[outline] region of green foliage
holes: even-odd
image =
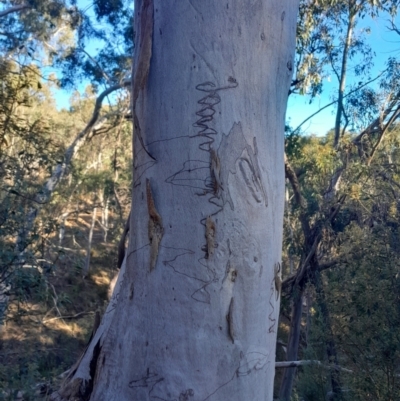
[[[295,76],[292,86],[291,93],[306,94],[310,95],[310,101],[323,92],[323,82],[327,77],[332,75],[339,80],[342,74],[341,70],[349,27],[354,29],[358,20],[363,19],[367,15],[374,17],[383,12],[388,12],[395,16],[398,1],[364,1],[320,0],[316,1],[302,0],[300,4],[299,18],[297,28],[297,42],[295,66]],[[370,46],[367,39],[371,29],[367,27],[353,34],[351,38],[347,61],[358,59],[354,71],[355,75],[360,78],[369,75],[375,55]]]
[[[68,31],[76,28],[79,21],[78,10],[74,4],[67,1],[59,0],[30,0],[25,3],[27,6],[23,11],[11,13],[2,18],[2,29],[3,33],[0,38],[0,50],[1,54],[11,54],[18,58],[20,62],[25,63],[25,60],[31,60],[41,52],[46,52],[53,57],[56,56],[68,36]],[[2,9],[6,10],[15,6],[15,2],[6,0],[2,2]],[[66,29],[66,33],[62,31]]]
[[[126,79],[130,74],[133,45],[132,3],[125,0],[115,0],[111,1],[97,0],[93,3],[94,17],[86,10],[80,10],[80,21],[77,42],[66,50],[63,55],[55,59],[55,63],[62,71],[61,85],[65,87],[73,87],[79,79],[89,79],[93,86],[116,83]],[[97,45],[96,54],[91,54],[86,50],[87,46],[91,41],[95,41]]]
[[[0,321],[1,339],[0,344],[0,399],[14,399],[18,391],[23,391],[25,400],[38,398],[36,385],[44,381],[46,386],[75,362],[92,329],[94,310],[103,310],[107,294],[107,284],[115,269],[116,249],[130,206],[131,176],[131,123],[125,117],[129,103],[128,93],[114,93],[105,100],[94,128],[87,136],[83,147],[76,151],[54,191],[45,186],[51,176],[66,162],[68,150],[92,117],[98,85],[112,85],[130,77],[132,43],[131,2],[96,2],[93,14],[90,10],[80,9],[75,1],[28,0],[24,9],[3,15],[0,43],[0,193]],[[58,81],[75,85],[83,78],[92,80],[83,93],[74,92],[69,109],[57,110],[54,95],[59,90]],[[91,250],[92,262],[88,278],[82,279],[92,213],[97,207],[97,213]],[[86,47],[93,38],[98,41],[99,52],[90,55]],[[19,2],[5,1],[0,5],[0,12],[9,10]],[[57,77],[48,71],[48,64],[58,68]],[[23,243],[16,246],[16,237],[25,232]],[[8,298],[6,314],[2,311],[4,296]],[[29,216],[33,216],[33,223],[30,227]]]
[[[311,291],[313,302],[308,308],[307,337],[300,351],[299,359],[315,360],[325,365],[325,370],[313,364],[300,368],[295,394],[299,399],[314,400],[324,399],[331,390],[331,361],[327,359],[326,348],[329,340],[335,344],[339,366],[347,370],[339,371],[344,400],[397,400],[400,395],[400,387],[398,379],[400,360],[400,302],[399,295],[400,236],[398,192],[400,178],[398,174],[400,135],[396,125],[389,130],[370,164],[363,163],[352,143],[355,134],[349,134],[343,140],[347,150],[345,169],[335,199],[345,194],[347,199],[332,221],[325,219],[332,204],[324,195],[330,179],[343,164],[343,157],[332,149],[331,132],[322,137],[288,135],[286,148],[292,164],[296,168],[303,195],[307,203],[306,209],[300,209],[294,203],[291,209],[291,227],[285,230],[287,237],[285,243],[292,259],[297,260],[304,251],[304,246],[298,245],[307,241],[300,224],[300,216],[305,214],[312,225],[320,224],[323,234],[319,250],[322,262],[337,259],[341,261],[330,269],[322,272],[322,283],[329,311],[329,326],[326,320],[325,312],[320,308],[317,294]],[[367,139],[373,143],[377,140],[373,136]]]

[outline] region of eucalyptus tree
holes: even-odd
[[[92,114],[88,119],[86,126],[66,147],[64,155],[53,166],[52,172],[45,184],[36,194],[30,197],[34,201],[30,210],[27,214],[26,223],[18,230],[17,251],[22,252],[25,248],[40,208],[49,201],[55,189],[68,170],[72,161],[94,132],[103,132],[99,129],[113,120],[116,125],[120,124],[115,118],[117,113],[122,119],[127,109],[113,110],[107,114],[101,112],[102,103],[113,92],[125,89],[130,85],[130,63],[132,40],[126,32],[131,32],[131,11],[127,2],[117,1],[111,5],[107,2],[99,0],[94,2],[94,13],[89,13],[87,9],[79,8],[75,1],[54,0],[38,1],[33,0],[25,2],[4,1],[0,15],[4,32],[0,40],[0,57],[13,60],[19,65],[26,67],[9,73],[20,74],[27,70],[37,74],[38,86],[43,78],[68,88],[77,84],[83,79],[90,79],[95,87],[104,86],[95,103]],[[88,40],[97,40],[100,51],[96,54],[90,54],[87,48]],[[57,80],[54,75],[48,75],[47,68],[49,64],[58,68],[61,75]],[[115,27],[111,28],[112,23]]]
[[[292,92],[309,93],[312,97],[322,90],[322,80],[325,75],[333,74],[338,81],[337,98],[329,105],[336,104],[336,117],[333,133],[330,137],[333,144],[331,150],[324,139],[324,151],[315,154],[313,162],[306,166],[298,166],[294,161],[293,144],[303,142],[297,139],[297,130],[289,136],[287,146],[286,175],[291,187],[293,212],[298,219],[296,227],[301,231],[297,233],[301,246],[296,248],[298,267],[296,272],[284,282],[284,288],[292,294],[292,309],[287,354],[288,360],[297,360],[301,328],[303,294],[308,283],[312,283],[320,295],[317,299],[325,320],[326,330],[331,332],[329,308],[324,300],[322,283],[319,278],[319,272],[327,267],[337,266],[339,259],[330,241],[338,226],[335,222],[340,218],[341,210],[347,199],[350,188],[348,179],[350,167],[360,161],[354,154],[355,148],[361,156],[362,163],[370,163],[386,132],[398,117],[397,91],[388,75],[380,74],[382,91],[378,92],[367,85],[374,81],[369,75],[373,54],[362,35],[367,30],[355,30],[358,21],[366,15],[374,16],[383,11],[396,14],[397,2],[389,1],[377,2],[351,1],[341,1],[303,2],[300,8],[304,23],[299,24],[299,42],[296,66],[296,77],[292,84]],[[290,398],[296,368],[287,368],[284,373],[279,396],[285,400]],[[354,57],[360,58],[354,71],[359,83],[345,86],[350,64]],[[341,397],[341,386],[337,370],[331,370],[331,386],[334,397]],[[337,354],[332,335],[326,349],[329,360],[337,366]],[[360,134],[350,138],[346,132],[349,127],[357,128]],[[325,166],[323,171],[312,173],[318,165]],[[388,71],[393,69],[393,61],[388,62]],[[362,154],[365,146],[366,154]]]
[[[351,90],[357,89],[355,85],[347,85],[349,70],[351,70],[352,79],[356,78],[361,86],[368,80],[375,55],[367,39],[370,28],[357,28],[362,20],[367,16],[374,18],[383,13],[393,17],[397,14],[398,0],[386,0],[382,1],[370,0],[305,0],[300,3],[300,11],[297,32],[297,46],[295,66],[295,75],[292,85],[291,93],[308,94],[312,99],[323,91],[323,81],[328,77],[333,76],[337,82],[336,109],[334,147],[338,148],[341,135],[345,133],[349,126],[351,118],[348,114],[345,100],[349,86]]]
[[[332,224],[325,226],[318,250],[318,269],[314,273],[310,262],[305,310],[307,317],[302,322],[299,354],[303,361],[297,361],[298,366],[308,363],[315,366],[301,368],[296,388],[296,396],[312,400],[321,398],[321,394],[332,396],[330,378],[333,369],[341,373],[340,377],[343,399],[372,399],[376,400],[397,399],[399,388],[396,378],[399,355],[397,343],[399,338],[397,297],[398,277],[398,218],[399,178],[398,172],[399,138],[398,126],[394,124],[388,129],[371,159],[360,159],[358,147],[352,145],[349,152],[349,161],[338,193],[346,195],[346,199]],[[319,195],[328,177],[332,158],[331,144],[334,132],[321,138],[302,138],[302,152],[295,157],[291,152],[294,169],[305,168],[308,172],[299,178],[299,185],[308,201],[308,210],[322,203]],[[327,326],[323,304],[319,301],[318,284],[314,278],[317,273],[321,278],[323,291],[330,319]],[[334,366],[328,357],[325,344],[330,341],[334,343],[337,357]],[[291,220],[295,241],[300,233],[293,223],[300,211],[292,210]],[[349,144],[358,136],[347,134],[342,140]],[[372,144],[380,139],[377,135],[370,138]],[[289,284],[289,280],[283,282],[283,293]],[[365,149],[372,151],[373,147],[365,143]],[[301,250],[295,248],[293,253],[298,255]],[[321,365],[327,368],[321,371]]]
[[[56,108],[49,103],[44,107],[43,97],[48,89],[45,84],[38,83],[37,70],[33,67],[20,67],[15,62],[2,60],[1,77],[2,84],[0,90],[1,99],[0,106],[0,175],[1,179],[0,192],[0,240],[1,244],[0,261],[0,323],[3,324],[3,319],[9,293],[9,286],[15,266],[20,266],[11,239],[24,223],[26,211],[35,192],[39,190],[40,175],[46,172],[59,157],[59,143],[51,129],[52,121],[52,113]],[[46,115],[39,110],[41,107],[47,111]],[[37,238],[36,233],[32,236]]]
[[[273,399],[272,386],[275,369],[275,346],[279,305],[281,245],[284,189],[283,152],[284,115],[292,71],[297,7],[297,1],[209,1],[195,2],[143,0],[135,3],[136,45],[133,94],[134,148],[135,154],[133,197],[129,247],[112,300],[89,346],[54,399],[130,400],[181,399],[222,400]]]
[[[0,38],[0,58],[5,82],[21,82],[13,90],[1,98],[4,103],[11,99],[11,109],[6,103],[1,111],[1,118],[6,128],[0,134],[0,138],[3,148],[8,150],[2,153],[3,158],[22,149],[14,144],[24,142],[26,147],[24,155],[28,154],[27,149],[32,148],[38,151],[28,153],[31,159],[28,169],[38,164],[46,168],[35,177],[35,185],[31,185],[31,181],[24,181],[21,176],[15,176],[11,179],[26,186],[28,190],[23,191],[13,188],[12,197],[17,197],[21,206],[18,223],[11,232],[17,233],[15,250],[6,256],[8,261],[1,268],[1,286],[7,281],[7,286],[0,288],[0,299],[12,279],[11,267],[21,266],[29,255],[34,256],[35,252],[33,246],[38,237],[35,233],[36,220],[41,209],[49,203],[57,187],[70,170],[72,161],[92,136],[107,132],[106,126],[119,125],[126,115],[127,108],[117,106],[117,102],[105,113],[102,109],[103,102],[111,94],[127,88],[130,84],[130,52],[132,40],[123,33],[131,27],[127,3],[116,2],[113,7],[107,7],[107,2],[96,1],[94,15],[78,7],[75,1],[48,0],[20,2],[14,1],[3,1],[0,7],[0,18],[2,22],[2,34]],[[71,139],[63,151],[60,141],[57,151],[57,157],[51,157],[52,147],[44,148],[52,139],[47,137],[47,127],[39,118],[46,119],[42,114],[34,124],[26,124],[25,117],[21,119],[21,109],[29,103],[29,90],[35,99],[35,92],[47,87],[46,82],[54,88],[56,84],[65,86],[78,84],[80,79],[92,79],[94,86],[103,86],[95,102],[92,114],[81,131],[68,134]],[[99,39],[99,47],[104,47],[98,55],[90,55],[87,49],[88,39]],[[57,67],[62,74],[58,79],[48,71],[49,65]],[[95,25],[104,18],[109,22],[102,27]],[[109,23],[113,23],[120,28],[111,30]],[[9,90],[9,86],[5,84],[2,89]],[[13,166],[7,173],[12,176]],[[27,171],[19,167],[18,172]],[[12,165],[9,157],[7,165]],[[0,322],[4,315],[0,312]]]

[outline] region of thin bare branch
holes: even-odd
[[[100,65],[98,61],[93,58],[83,47],[80,47],[79,50],[83,52],[96,66],[100,69],[101,73],[108,83],[112,82],[110,78]]]
[[[399,99],[397,96],[383,112],[380,116],[376,118],[373,122],[351,141],[356,145],[359,146],[363,137],[367,135],[378,133],[382,130],[381,125],[384,120],[392,113],[396,114],[396,117],[398,117],[398,111],[400,107],[398,104]],[[393,123],[395,120],[388,119]]]
[[[397,118],[400,114],[400,106],[399,106],[392,115],[389,120],[385,125],[376,143],[373,148],[370,156],[367,162],[368,167],[370,165],[375,154],[380,145],[381,144],[386,132]]]
[[[287,157],[286,153],[284,154],[285,172],[286,178],[288,178],[293,190],[296,202],[302,210],[300,214],[300,219],[305,236],[308,237],[310,233],[310,226],[305,210],[307,205],[305,200],[301,194],[300,184],[299,183],[298,178],[295,171],[292,167]]]
[[[80,312],[74,315],[64,316],[55,317],[47,319],[42,321],[43,324],[47,323],[51,321],[63,319],[73,319],[77,318],[81,316],[94,314],[96,312]]]
[[[14,6],[0,12],[0,18],[3,17],[7,16],[7,15],[15,12],[19,12],[25,9],[31,8],[30,7],[30,5],[26,4],[22,4],[20,5]]]
[[[291,184],[295,198],[296,203],[302,208],[306,207],[306,203],[300,191],[300,186],[296,173],[289,163],[286,153],[284,155],[285,170],[285,174]]]
[[[303,366],[308,365],[315,365],[320,366],[326,369],[330,369],[342,371],[348,373],[353,373],[353,370],[352,370],[335,365],[326,365],[317,360],[301,360],[299,361],[293,361],[275,362],[275,368],[286,368]]]
[[[297,132],[305,123],[324,110],[329,107],[337,103],[339,99],[337,99],[322,107],[318,110],[309,116],[298,125],[293,132]],[[350,91],[345,95],[344,94],[343,99],[351,95],[366,86],[380,78],[387,70],[386,68],[384,71],[383,71],[378,75],[374,78],[368,81],[354,89]]]
[[[298,271],[298,273],[294,283],[295,285],[299,285],[308,270],[308,266],[312,258],[315,254],[321,239],[322,238],[321,234],[317,234],[319,235],[316,235],[310,251],[309,251],[305,260]]]

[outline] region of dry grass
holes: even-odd
[[[58,258],[54,255],[48,255],[50,260],[58,259],[51,271],[46,273],[31,269],[21,269],[21,283],[28,283],[18,294],[11,297],[5,326],[0,333],[0,400],[14,399],[19,390],[24,391],[24,400],[46,399],[45,395],[38,396],[37,383],[46,383],[46,391],[52,386],[57,386],[57,376],[72,366],[84,348],[92,331],[95,311],[103,312],[107,304],[107,291],[110,280],[115,273],[115,245],[102,243],[102,232],[97,228],[94,237],[90,275],[83,280],[81,267],[85,256],[83,249],[73,245],[71,234],[67,239],[65,247],[69,249],[62,252]],[[74,223],[70,225],[70,233],[85,229],[83,224]]]

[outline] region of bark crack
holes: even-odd
[[[234,307],[234,299],[232,296],[230,303],[227,317],[228,325],[228,333],[231,340],[234,345],[235,339],[235,334],[233,317]]]
[[[211,219],[211,216],[208,216],[206,220],[206,241],[207,247],[206,251],[207,255],[206,256],[208,260],[214,253],[214,250],[216,246],[215,242],[216,228],[215,222]]]
[[[161,240],[163,236],[164,232],[163,224],[162,223],[162,219],[155,206],[149,179],[146,180],[147,203],[149,216],[148,227],[148,236],[150,243],[150,272],[154,269],[157,261]]]

